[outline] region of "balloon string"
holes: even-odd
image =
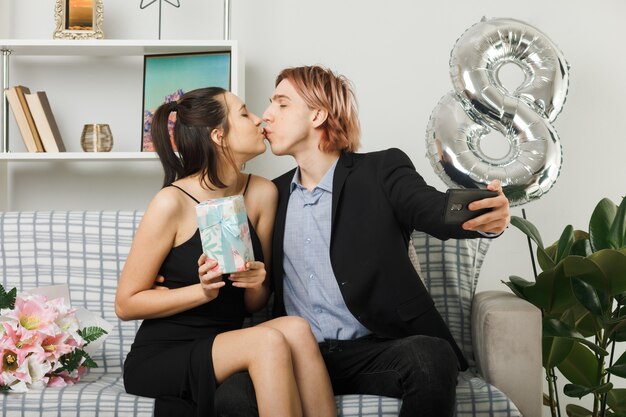
[[[535,263],[534,254],[532,248],[532,246],[530,236],[527,235],[527,238],[531,259],[535,281],[537,278],[537,271]],[[527,219],[525,211],[526,210],[522,208],[522,215],[524,220],[526,220]]]

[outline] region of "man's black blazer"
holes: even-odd
[[[408,243],[413,229],[421,230],[440,239],[481,237],[479,233],[466,231],[459,227],[444,225],[442,219],[446,195],[427,185],[415,169],[407,155],[397,148],[383,151],[363,154],[342,153],[336,166],[333,182],[330,260],[338,285],[349,310],[364,326],[379,336],[396,338],[419,334],[439,337],[448,341],[456,352],[461,369],[467,368],[467,363],[408,257]],[[295,169],[273,180],[280,192],[273,241],[273,261],[274,315],[286,315],[283,297],[283,242],[290,185]]]

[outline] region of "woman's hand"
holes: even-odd
[[[246,264],[248,270],[231,274],[229,277],[233,284],[232,285],[236,287],[248,289],[260,289],[265,281],[266,273],[264,262],[252,261]]]
[[[207,298],[210,301],[216,298],[219,294],[219,289],[225,285],[225,283],[222,279],[223,274],[219,267],[217,261],[207,258],[205,254],[202,254],[198,260],[198,271],[200,283]]]

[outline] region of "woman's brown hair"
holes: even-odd
[[[160,159],[164,169],[164,177],[163,186],[167,186],[178,179],[197,174],[201,174],[203,184],[210,189],[212,184],[220,188],[226,187],[219,177],[218,170],[219,156],[216,145],[210,136],[213,129],[222,129],[225,137],[229,131],[228,114],[225,98],[226,90],[218,87],[209,87],[194,90],[187,92],[177,101],[162,104],[156,111],[152,121],[151,134],[155,149]],[[168,129],[169,116],[171,112],[176,112],[176,119],[173,131],[174,142],[178,152],[178,157],[172,146]]]

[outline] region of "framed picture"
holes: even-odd
[[[210,52],[179,54],[153,55],[144,56],[143,106],[142,113],[143,118],[142,129],[142,151],[154,151],[150,131],[153,115],[156,110],[161,104],[179,99],[184,93],[198,88],[216,86],[231,91],[231,51],[223,52]],[[170,118],[170,137],[175,119],[177,113],[171,113]],[[172,146],[176,149],[172,137]]]
[[[54,39],[103,39],[103,0],[56,0],[55,7],[55,30],[53,34]]]

